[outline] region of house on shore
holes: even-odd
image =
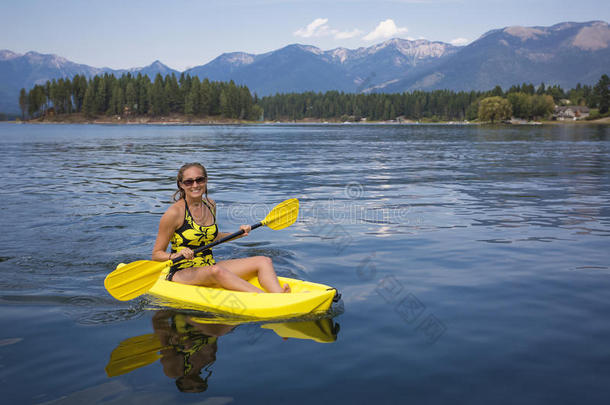
[[[583,119],[588,117],[590,113],[589,108],[584,106],[556,106],[554,111],[553,118],[557,120],[578,120]]]

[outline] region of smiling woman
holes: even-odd
[[[238,291],[255,292],[287,293],[291,290],[287,284],[280,286],[271,258],[260,256],[216,262],[211,249],[195,252],[197,248],[213,242],[230,234],[219,232],[216,220],[216,203],[207,196],[207,172],[204,166],[199,163],[188,163],[180,168],[176,180],[178,190],[174,195],[175,202],[161,218],[157,237],[152,254],[152,259],[156,261],[168,261],[183,255],[184,259],[174,264],[169,271],[168,280],[184,284],[217,287]],[[256,276],[263,290],[245,281]],[[244,231],[243,236],[247,236],[251,229],[250,225],[243,225],[239,228]],[[165,252],[171,241],[171,253]]]

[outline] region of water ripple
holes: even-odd
[[[20,402],[43,402],[50,391],[61,396],[100,384],[109,348],[128,335],[142,335],[142,327],[151,328],[145,313],[152,304],[145,297],[125,303],[112,299],[102,282],[118,263],[150,258],[161,215],[171,203],[177,167],[186,162],[201,161],[208,167],[210,196],[218,202],[218,221],[222,232],[236,231],[240,224],[260,221],[267,213],[239,208],[270,207],[292,196],[301,200],[300,220],[285,230],[256,229],[249,237],[215,248],[216,259],[265,255],[273,258],[277,273],[334,285],[343,292],[345,309],[341,340],[331,348],[310,347],[290,341],[280,347],[262,340],[256,349],[271,366],[261,372],[256,362],[242,362],[255,351],[225,338],[219,373],[230,370],[232,378],[216,378],[217,390],[235,392],[238,399],[271,381],[291,392],[301,392],[302,381],[293,375],[315,375],[316,390],[339,402],[429,402],[432,397],[473,403],[473,380],[482,403],[497,402],[497,393],[520,393],[522,402],[565,402],[565,398],[607,399],[609,371],[599,360],[607,358],[610,277],[607,251],[610,228],[610,126],[565,126],[503,127],[421,125],[185,127],[69,126],[0,125],[1,208],[0,307],[11,333],[2,338],[3,380],[10,394],[33,395]],[[129,375],[134,385],[146,390],[175,388],[159,368]],[[433,331],[424,322],[447,332],[432,344]],[[303,404],[316,398],[295,396]],[[92,354],[97,345],[105,348],[101,354]]]

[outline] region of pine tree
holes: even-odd
[[[176,113],[180,113],[184,112],[184,98],[181,93],[177,80],[174,74],[166,76],[165,85],[165,97],[167,98],[168,112]]]
[[[90,80],[88,85],[83,99],[82,111],[86,117],[92,117],[97,114],[95,102],[95,87],[94,80]]]
[[[137,111],[137,93],[135,85],[134,80],[130,80],[126,85],[125,96],[125,104],[127,108],[129,113],[133,113]]]
[[[111,93],[111,97],[108,108],[106,112],[107,115],[122,115],[125,103],[124,100],[124,93],[119,83],[115,83],[112,89]]]
[[[107,81],[105,77],[95,77],[94,84],[94,103],[93,114],[103,114],[108,108],[106,100],[107,85]]]
[[[201,86],[198,78],[197,77],[191,82],[190,90],[186,97],[184,110],[186,115],[202,115],[201,102]]]
[[[142,75],[139,73],[136,80],[137,102],[137,112],[139,115],[143,115],[151,113],[150,106],[151,95],[152,85],[148,76],[146,75]]]
[[[169,111],[169,106],[167,98],[165,92],[165,86],[163,78],[159,72],[155,78],[154,82],[152,86],[151,100],[151,104],[150,109],[153,116],[159,116],[167,114]]]
[[[72,97],[74,104],[74,108],[75,112],[81,112],[83,104],[85,93],[87,89],[87,79],[83,76],[76,74],[72,81]]]
[[[599,109],[600,114],[605,114],[609,111],[610,105],[610,79],[607,74],[603,74],[594,88],[594,92],[597,105]]]
[[[21,88],[19,98],[19,103],[22,115],[22,120],[25,120],[25,115],[28,108],[28,97],[25,88]]]
[[[510,103],[512,107],[512,116],[523,119],[527,119],[531,117],[533,109],[531,96],[522,92],[517,92],[515,93],[510,93],[507,95],[507,99]]]

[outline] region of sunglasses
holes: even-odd
[[[206,182],[207,178],[203,176],[192,179],[187,179],[182,181],[182,185],[183,184],[188,187],[192,186],[196,181],[198,184],[202,184]]]

